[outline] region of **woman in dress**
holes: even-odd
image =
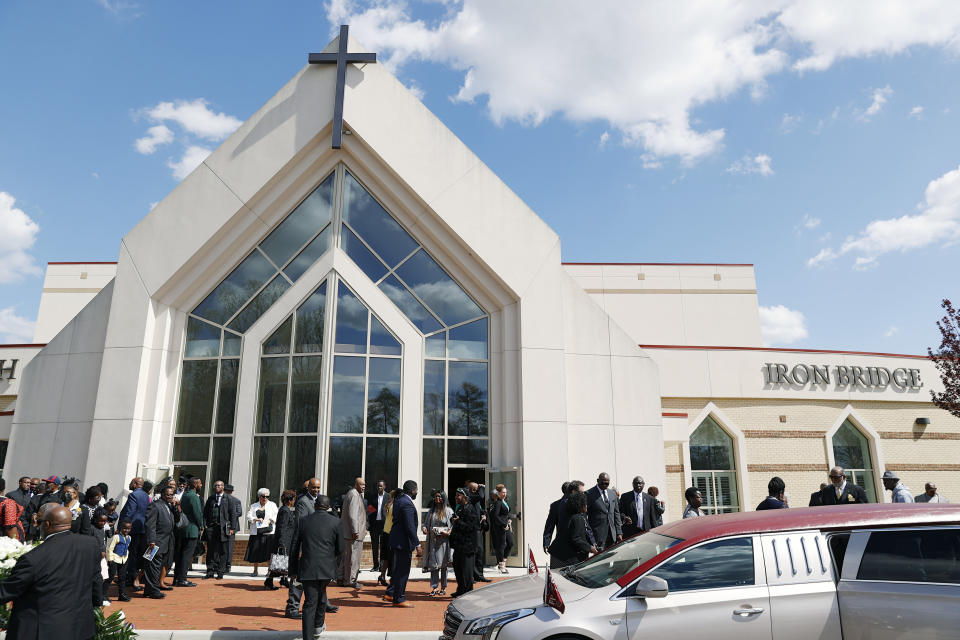
[[[568,528],[568,539],[573,557],[573,564],[586,560],[594,549],[590,543],[587,531],[588,524],[586,517],[588,506],[585,493],[575,493],[568,498],[567,507],[569,516],[567,524]]]
[[[77,488],[70,484],[62,489],[62,505],[70,511],[73,520],[71,526],[71,532],[92,535],[92,528],[89,515],[79,502]]]
[[[378,577],[378,583],[384,586],[388,586],[386,579],[392,558],[392,551],[389,540],[393,523],[392,510],[392,506],[395,499],[402,495],[402,489],[398,488],[390,492],[389,497],[384,506],[384,515],[385,513],[384,525],[380,540],[381,560],[380,574]]]
[[[296,492],[288,488],[281,493],[281,505],[278,511],[274,536],[274,546],[273,553],[289,556],[296,528],[296,519],[295,510]],[[279,589],[273,583],[274,576],[269,570],[264,584],[266,588],[272,590]],[[281,576],[280,583],[283,587],[288,585],[287,576]]]
[[[509,573],[505,565],[505,559],[509,556],[514,544],[509,508],[507,501],[507,490],[504,484],[497,484],[488,511],[488,518],[493,548],[497,557],[498,569],[501,574]]]
[[[448,571],[452,558],[452,552],[449,539],[452,523],[453,510],[447,506],[446,496],[441,490],[434,490],[429,510],[424,517],[422,525],[422,530],[426,537],[423,558],[423,568],[430,570],[430,585],[432,590],[429,596],[442,596],[446,594]]]
[[[278,509],[277,504],[269,500],[270,492],[268,488],[260,488],[257,493],[258,500],[250,506],[246,516],[248,521],[250,530],[248,543],[244,558],[246,562],[253,564],[254,569],[253,576],[258,576],[258,565],[262,563],[268,563],[273,546],[274,527],[278,516]]]

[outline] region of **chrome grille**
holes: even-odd
[[[456,637],[457,632],[463,620],[462,616],[451,603],[447,609],[444,618],[444,622],[443,633],[441,637],[442,640],[451,640]]]

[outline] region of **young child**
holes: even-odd
[[[93,528],[92,533],[99,545],[101,553],[101,564],[105,587],[109,582],[109,566],[106,559],[108,530],[107,528],[108,516],[103,508],[97,507],[94,512],[92,519]],[[110,600],[104,595],[103,607],[110,605]]]
[[[117,531],[117,524],[119,519],[119,515],[117,512],[117,508],[118,504],[116,500],[110,499],[105,503],[103,507],[107,514],[108,520],[107,526],[106,528],[108,541]]]
[[[107,559],[109,563],[109,576],[106,582],[105,587],[115,576],[118,587],[118,601],[129,602],[130,598],[125,592],[125,566],[129,556],[130,535],[132,528],[132,521],[125,519],[119,522],[117,534],[112,537],[107,548]]]

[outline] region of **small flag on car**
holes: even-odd
[[[538,574],[538,567],[532,552],[532,548],[528,544],[528,562],[527,564],[528,574]]]
[[[555,609],[562,614],[565,612],[565,605],[556,584],[553,582],[549,566],[547,564],[543,600],[545,604]]]

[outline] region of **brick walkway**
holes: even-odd
[[[283,614],[288,590],[266,591],[262,581],[234,580],[219,581],[194,579],[200,586],[193,588],[179,588],[167,592],[164,600],[145,599],[137,593],[128,604],[117,601],[103,610],[108,614],[119,608],[138,629],[175,630],[296,630],[300,629],[300,621],[285,618]],[[430,589],[427,581],[418,580],[409,582],[408,599],[415,607],[408,609],[393,607],[381,600],[385,587],[371,583],[362,584],[360,591],[336,586],[327,590],[333,604],[340,606],[340,611],[326,617],[327,628],[332,631],[441,631],[444,611],[451,598],[433,598],[429,596]],[[448,592],[452,592],[457,587],[451,576]],[[109,594],[114,600],[116,587],[110,586]]]

